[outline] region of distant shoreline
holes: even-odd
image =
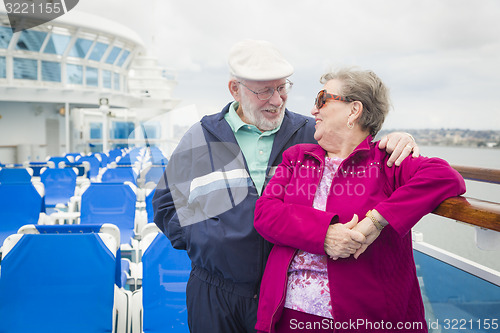
[[[442,144],[434,143],[436,144],[430,143],[420,143],[416,138],[417,143],[421,146],[430,146],[449,147],[457,147],[466,148],[483,149],[487,150],[496,149],[500,149],[500,145],[492,146],[493,147],[485,146],[479,146],[471,144],[470,145],[464,144]]]
[[[415,139],[420,146],[441,146],[464,147],[494,149],[500,149],[500,130],[480,130],[458,129],[443,129],[387,129],[381,130],[377,136],[379,138],[391,132],[400,131],[410,133]]]

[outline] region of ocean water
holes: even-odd
[[[481,250],[476,243],[476,227],[462,223],[458,223],[453,220],[432,214],[428,214],[420,222],[415,225],[414,230],[423,233],[424,241],[433,245],[461,256],[480,264],[500,272],[500,233],[493,231],[499,238],[499,243],[496,250]],[[443,158],[452,165],[484,167],[487,168],[500,169],[500,149],[432,146],[421,146],[421,154],[424,156]],[[500,185],[466,180],[466,184],[467,190],[465,196],[500,203]]]

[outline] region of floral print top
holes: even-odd
[[[288,270],[288,278],[285,307],[295,310],[327,318],[333,318],[333,311],[328,283],[327,262],[327,255],[321,255],[313,254],[300,250],[298,250]],[[328,196],[335,173],[343,160],[339,158],[332,158],[326,157],[323,175],[314,198],[313,205],[315,209],[325,211]]]

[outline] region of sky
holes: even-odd
[[[136,31],[143,39],[151,55],[158,57],[159,64],[176,72],[178,83],[172,95],[182,100],[178,107],[194,107],[199,115],[215,113],[232,100],[227,87],[228,78],[227,55],[232,45],[243,39],[265,39],[275,44],[294,67],[296,72],[290,78],[294,83],[287,106],[292,111],[309,115],[317,92],[321,89],[320,76],[331,68],[349,66],[374,70],[391,90],[392,107],[383,129],[451,128],[488,129],[500,130],[500,1],[496,0],[304,0],[255,0],[249,1],[227,0],[210,1],[190,0],[80,0],[75,9],[102,16],[124,24]]]

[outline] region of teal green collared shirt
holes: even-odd
[[[279,129],[279,127],[270,131],[261,132],[256,126],[244,123],[235,111],[239,107],[239,102],[233,102],[230,106],[229,111],[225,116],[225,120],[227,121],[234,133],[239,146],[247,163],[251,177],[260,196],[265,180],[267,167],[273,144],[275,134]]]

